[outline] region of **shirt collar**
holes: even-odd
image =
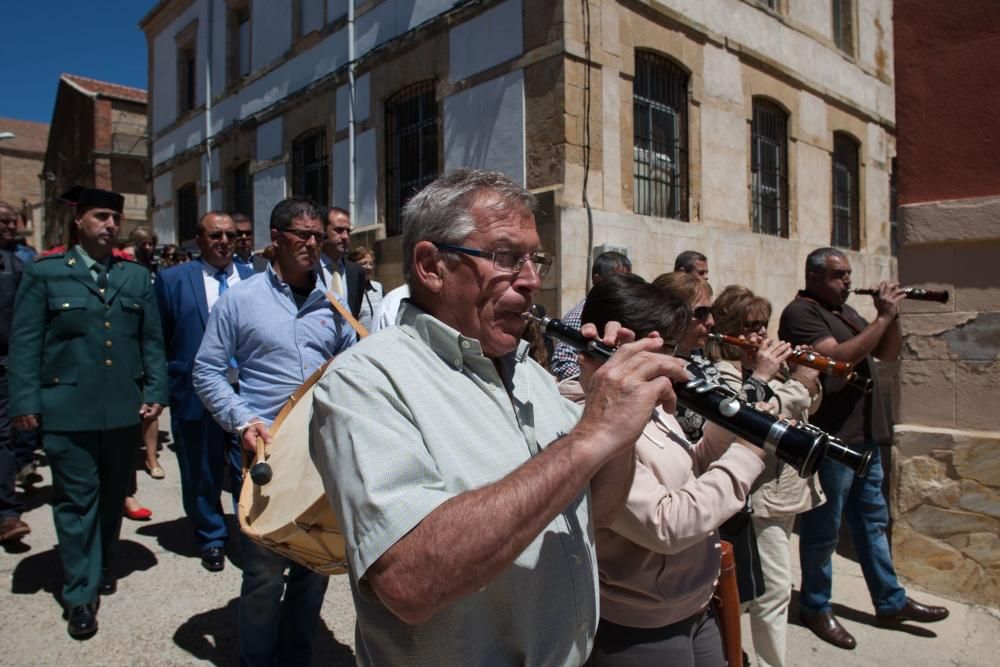
[[[198,261],[202,264],[203,272],[209,277],[214,278],[219,271],[219,270],[199,259]],[[231,277],[235,270],[232,260],[223,271],[226,273],[227,277]]]
[[[274,270],[272,263],[268,263],[266,267],[266,274],[271,285],[280,292],[288,294],[291,298],[291,287],[284,281],[280,278]],[[317,289],[322,297],[325,292],[325,288],[319,271],[313,271],[314,281],[313,290],[306,302],[308,304],[315,296]]]
[[[77,254],[88,270],[92,270],[93,266],[99,262],[88,254],[81,245],[77,244],[73,249]],[[110,263],[110,255],[109,259],[102,263],[107,267]]]

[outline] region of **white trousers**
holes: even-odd
[[[795,520],[795,516],[766,518],[753,515],[752,519],[755,530],[765,587],[765,593],[749,603],[749,613],[751,632],[757,663],[761,667],[785,667],[786,632],[788,621],[788,609],[791,596],[791,559],[789,541]]]

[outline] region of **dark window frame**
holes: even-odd
[[[250,171],[250,160],[238,164],[229,170],[229,179],[227,191],[228,198],[227,209],[229,213],[241,213],[253,219],[253,180]]]
[[[832,207],[831,246],[860,250],[860,143],[848,133],[839,131],[833,133],[833,150],[831,154],[831,185]]]
[[[402,234],[401,211],[410,198],[439,175],[439,128],[440,110],[436,95],[436,83],[432,78],[409,85],[392,96],[385,101],[386,156],[385,224],[387,237]]]
[[[637,50],[635,54],[635,77],[633,83],[633,213],[689,221],[688,98],[689,72],[673,61],[652,51]]]
[[[789,236],[788,126],[790,115],[781,105],[767,98],[755,97],[752,102],[751,137],[751,228],[753,232],[786,238]]]
[[[330,202],[330,192],[331,186],[329,166],[330,160],[325,127],[318,127],[306,131],[299,135],[292,143],[292,196],[307,199],[320,206],[328,206]]]
[[[177,189],[175,206],[177,222],[177,233],[178,245],[182,245],[195,239],[197,235],[198,209],[198,191],[196,182],[191,182],[181,186]]]
[[[837,48],[849,55],[854,56],[854,31],[853,0],[832,0],[831,4],[832,20],[831,24],[833,41]]]

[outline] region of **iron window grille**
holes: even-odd
[[[321,206],[329,206],[329,163],[325,129],[318,128],[305,132],[292,142],[292,194],[296,197],[307,199]]]
[[[435,96],[435,87],[433,79],[411,85],[387,100],[385,104],[387,140],[386,145],[386,236],[393,236],[402,234],[401,211],[410,198],[438,176],[438,106]]]
[[[776,103],[755,99],[753,103],[751,133],[751,168],[752,232],[784,237],[788,237],[788,177],[787,129],[788,115]]]
[[[178,189],[176,205],[178,228],[178,239],[182,244],[192,240],[197,236],[198,206],[197,191],[195,183],[189,183]]]
[[[860,205],[859,188],[858,144],[850,136],[836,131],[834,135],[834,149],[832,157],[832,232],[831,245],[858,250],[860,245],[859,203]]]
[[[674,63],[653,53],[638,51],[636,55],[636,69],[633,87],[633,120],[634,132],[633,155],[633,211],[638,214],[688,220],[688,200],[687,73]]]

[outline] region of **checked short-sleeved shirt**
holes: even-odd
[[[377,333],[335,359],[315,390],[311,450],[346,538],[351,582],[357,614],[357,657],[359,664],[467,665],[581,665],[590,651],[598,617],[598,581],[588,492],[580,495],[493,581],[417,626],[405,624],[383,606],[364,578],[369,566],[443,502],[462,493],[500,480],[576,425],[580,408],[560,396],[552,377],[529,357],[526,344],[500,360],[500,374],[492,360],[483,355],[478,341],[464,336],[404,301],[397,326]]]

